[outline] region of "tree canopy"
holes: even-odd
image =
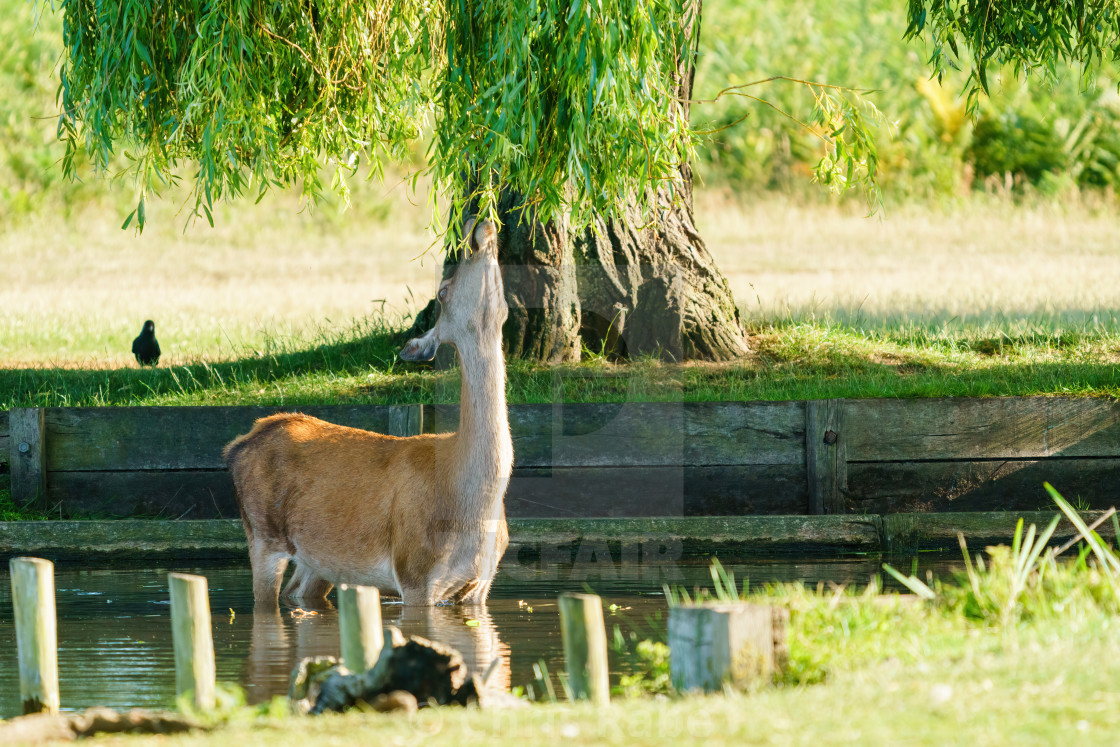
[[[950,67],[968,69],[969,77],[966,86],[971,110],[975,110],[978,95],[989,91],[989,71],[1009,65],[1013,74],[1020,76],[1037,73],[1050,83],[1063,63],[1080,63],[1087,82],[1103,60],[1120,58],[1120,4],[1115,0],[1078,0],[1072,3],[1053,0],[909,0],[907,38],[928,34],[935,46],[930,62],[935,73],[940,74]]]
[[[692,52],[698,27],[688,0],[445,0],[161,0],[62,0],[65,54],[61,75],[61,136],[68,146],[64,163],[69,173],[82,155],[107,168],[122,149],[144,194],[176,180],[176,165],[193,164],[196,205],[208,215],[214,199],[296,183],[311,197],[319,192],[322,165],[334,166],[336,188],[345,193],[345,178],[362,164],[380,175],[387,159],[406,160],[410,151],[430,133],[428,163],[439,191],[461,196],[470,182],[488,209],[501,183],[528,194],[548,211],[564,205],[583,213],[640,193],[647,185],[671,179],[694,143],[683,108],[673,95],[678,60]]]
[[[66,142],[65,171],[72,176],[81,157],[108,170],[123,153],[140,188],[139,208],[127,219],[143,226],[146,195],[177,181],[185,166],[193,173],[194,207],[208,217],[214,200],[296,184],[310,197],[320,194],[323,166],[333,167],[333,188],[346,195],[346,179],[364,167],[380,177],[388,160],[405,161],[418,144],[427,142],[427,167],[437,192],[460,202],[471,196],[487,211],[495,205],[500,184],[524,195],[544,219],[562,211],[578,225],[649,197],[657,187],[676,183],[700,136],[688,123],[689,102],[680,98],[681,76],[689,73],[698,43],[700,2],[691,0],[339,0],[60,0],[64,31],[59,136]],[[840,190],[874,171],[874,150],[861,109],[831,87],[814,88],[818,109],[811,125],[828,145],[818,170],[819,179]]]

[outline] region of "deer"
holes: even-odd
[[[282,596],[320,602],[336,584],[370,585],[415,607],[447,603],[484,604],[509,538],[503,500],[512,471],[513,453],[506,399],[502,330],[508,311],[497,254],[497,229],[493,222],[470,217],[463,223],[464,257],[452,276],[440,282],[437,293],[441,313],[431,330],[408,341],[398,355],[406,361],[431,361],[442,343],[455,347],[462,375],[459,430],[455,432],[399,437],[338,425],[299,413],[281,413],[256,420],[250,432],[234,439],[222,451],[233,481],[248,545],[255,602],[277,605],[286,568],[291,560],[296,565]]]

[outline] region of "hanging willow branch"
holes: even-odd
[[[486,211],[496,205],[499,185],[522,193],[544,219],[563,211],[578,225],[597,215],[615,216],[623,206],[678,178],[699,137],[688,125],[686,103],[678,100],[680,62],[693,54],[696,0],[238,0],[59,0],[63,16],[65,53],[61,72],[59,133],[66,146],[63,169],[72,177],[81,159],[108,170],[124,158],[140,192],[139,206],[125,222],[143,226],[146,197],[175,182],[185,167],[193,172],[194,211],[211,221],[214,202],[248,193],[261,196],[272,187],[298,185],[309,199],[321,195],[323,166],[334,167],[331,187],[346,195],[346,181],[364,161],[380,177],[387,161],[405,161],[418,142],[429,142],[427,168],[439,192],[460,205],[471,197]],[[841,154],[855,118],[846,118],[850,128],[831,132]]]
[[[916,38],[927,34],[934,45],[930,65],[939,76],[950,68],[965,68],[970,72],[966,86],[970,111],[975,111],[980,93],[989,92],[989,70],[999,70],[1007,64],[1016,76],[1038,74],[1051,83],[1064,65],[1070,63],[1081,64],[1086,83],[1092,84],[1092,76],[1104,60],[1120,58],[1120,3],[1115,0],[1079,0],[1068,2],[1049,0],[909,0],[907,38]]]

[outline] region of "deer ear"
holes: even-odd
[[[491,221],[486,220],[475,223],[471,236],[471,245],[472,253],[480,250],[497,255],[497,230],[495,224]]]

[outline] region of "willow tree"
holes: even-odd
[[[1037,75],[1044,84],[1053,84],[1069,64],[1080,65],[1084,85],[1095,85],[1094,75],[1103,61],[1120,59],[1120,3],[1115,0],[1074,0],[1066,2],[1051,0],[908,0],[908,25],[905,34],[908,38],[928,37],[933,51],[929,63],[939,77],[949,68],[966,69],[968,74],[965,86],[970,110],[974,113],[980,96],[989,91],[989,71],[1006,72],[1018,77]]]
[[[693,223],[690,162],[699,135],[688,125],[699,28],[701,0],[152,0],[60,0],[64,32],[59,132],[66,145],[65,169],[72,174],[80,158],[107,169],[125,156],[141,197],[124,224],[144,226],[146,201],[183,175],[190,177],[195,213],[211,221],[214,202],[294,186],[313,198],[329,186],[345,195],[347,180],[364,168],[380,176],[387,161],[406,161],[418,142],[428,142],[426,169],[435,192],[451,201],[451,227],[464,211],[489,213],[501,221],[500,249],[511,310],[506,336],[509,353],[542,360],[576,360],[582,343],[620,353],[659,353],[675,358],[731,359],[747,351],[735,303]],[[817,125],[828,146],[817,176],[837,187],[874,168],[873,150],[851,102],[822,87]]]

